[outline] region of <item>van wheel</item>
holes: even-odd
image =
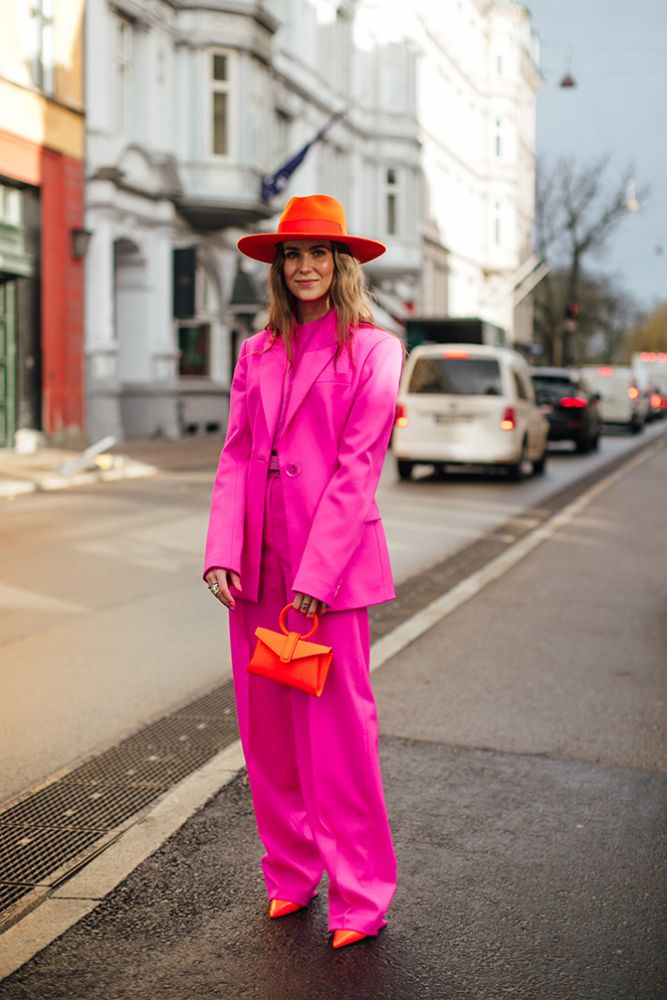
[[[643,423],[638,419],[633,419],[630,428],[631,434],[636,435],[642,432],[644,428]]]
[[[398,476],[402,480],[410,480],[414,463],[412,461],[399,459],[397,461]]]
[[[524,466],[526,458],[527,443],[525,439],[522,441],[521,452],[517,462],[509,464],[507,467],[508,478],[514,482],[521,482],[524,478]]]
[[[544,475],[546,470],[547,458],[547,449],[546,444],[544,450],[539,459],[533,461],[532,465],[534,474],[539,476]]]

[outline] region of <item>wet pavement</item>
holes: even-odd
[[[2,998],[153,1000],[172,998],[390,1000],[495,998],[508,997],[554,1000],[601,996],[606,1000],[657,1000],[667,972],[664,901],[656,897],[656,879],[665,858],[663,835],[667,795],[667,776],[481,750],[463,750],[434,743],[387,738],[382,743],[382,758],[399,864],[399,886],[387,927],[376,939],[336,953],[328,945],[324,892],[305,912],[273,923],[267,919],[249,791],[242,777],[236,779],[86,918],[0,987]]]

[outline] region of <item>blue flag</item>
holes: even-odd
[[[263,177],[261,187],[261,201],[267,203],[283,191],[292,175],[298,168],[305,158],[312,146],[318,142],[332,126],[335,122],[344,116],[345,112],[341,111],[334,114],[316,134],[294,155],[274,172]]]

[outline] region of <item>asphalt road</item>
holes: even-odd
[[[326,941],[325,892],[306,912],[276,923],[267,921],[250,798],[243,774],[225,788],[83,920],[0,985],[0,996],[9,1000],[98,1000],[253,998],[257,1000],[498,1000],[507,996],[527,1000],[660,1000],[667,995],[667,731],[666,532],[667,450],[661,450],[618,481],[520,563],[413,642],[373,676],[381,722],[381,750],[389,809],[399,860],[399,889],[380,937],[335,954]]]
[[[230,675],[226,612],[210,599],[200,580],[202,548],[215,463],[212,456],[210,467],[162,475],[150,480],[127,481],[17,499],[4,505],[0,514],[0,604],[6,612],[0,619],[0,673],[3,695],[0,705],[0,802],[136,731],[150,720],[199,695]],[[575,456],[565,445],[553,453],[546,477],[515,484],[470,473],[440,479],[421,467],[418,482],[398,483],[392,457],[388,457],[379,492],[397,583],[411,578],[581,477],[608,459],[630,451],[665,429],[660,424],[638,439],[622,433],[605,437],[599,455]]]

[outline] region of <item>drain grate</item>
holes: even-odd
[[[126,819],[128,806],[135,813],[155,797],[154,786],[125,788],[119,785],[106,785],[78,784],[68,781],[59,781],[47,786],[19,803],[12,809],[0,816],[0,850],[3,839],[22,827],[79,827],[91,829],[110,829]]]
[[[4,831],[0,845],[0,868],[3,880],[10,882],[48,883],[48,875],[63,865],[63,859],[78,857],[84,849],[95,843],[104,834],[103,830],[84,830],[61,828],[41,828],[17,828]]]
[[[153,749],[138,744],[134,746],[121,745],[90,761],[61,780],[67,783],[89,783],[95,786],[113,784],[126,786],[147,785],[162,790],[180,780],[215,754],[225,743],[219,744],[211,743],[204,747],[192,749],[185,744],[175,747],[172,751],[165,748]]]
[[[238,736],[232,682],[228,681],[175,712],[152,723],[108,750],[74,768],[64,776],[11,804],[0,813],[0,929],[4,929],[42,898],[44,894],[93,857],[113,829],[126,822],[148,806],[172,785],[181,780],[235,740]]]
[[[23,899],[28,894],[35,890],[35,886],[31,884],[4,883],[0,881],[0,911],[6,911],[14,904]]]

